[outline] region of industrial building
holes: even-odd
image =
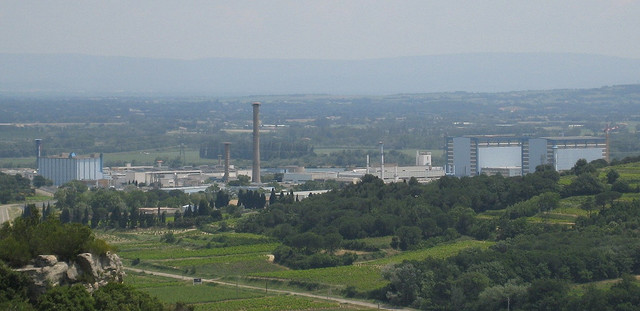
[[[39,157],[37,159],[38,174],[48,179],[52,180],[56,187],[73,180],[89,181],[97,181],[104,178],[103,171],[103,158],[102,154],[93,154],[85,156],[78,156],[74,153],[67,153],[55,156]]]
[[[53,181],[54,186],[59,186],[73,180],[88,181],[98,181],[104,179],[103,166],[103,154],[92,154],[83,156],[79,156],[74,153],[65,153],[53,156],[42,156],[42,139],[35,139],[35,149],[37,173],[42,176]]]
[[[196,186],[203,184],[207,177],[203,173],[201,170],[195,169],[197,170],[134,170],[126,171],[126,181],[130,183],[136,182],[137,183],[143,183],[147,185],[155,185],[159,187],[173,187]]]
[[[593,137],[577,136],[575,137],[546,137],[529,140],[527,157],[529,161],[528,172],[534,172],[536,166],[543,164],[552,164],[557,171],[570,170],[579,159],[584,159],[589,162],[599,159],[606,159],[607,151],[607,146],[605,138],[599,137]]]
[[[577,137],[553,137],[527,138],[511,136],[495,136],[485,135],[479,136],[447,137],[446,141],[445,158],[445,169],[447,174],[457,176],[475,176],[481,174],[491,175],[500,173],[505,176],[516,176],[534,172],[537,166],[545,164],[552,164],[557,171],[567,170],[573,167],[580,158],[589,161],[606,158],[606,138],[581,136]]]

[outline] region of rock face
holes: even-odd
[[[125,274],[120,258],[114,253],[108,252],[104,255],[97,256],[90,253],[83,253],[78,255],[74,261],[70,262],[61,262],[53,255],[41,255],[36,258],[32,264],[16,270],[26,273],[33,279],[38,292],[43,293],[46,289],[48,285],[55,286],[65,285],[69,284],[82,283],[88,291],[93,291],[110,282],[122,282]]]

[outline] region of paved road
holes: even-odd
[[[301,292],[290,291],[286,290],[268,289],[269,292],[276,293],[287,294],[301,296],[318,299],[334,301],[341,303],[366,307],[374,309],[391,310],[411,310],[407,309],[388,307],[378,304],[354,300],[324,296]],[[136,272],[143,272],[149,274],[166,277],[184,280],[193,280],[193,276],[189,277],[180,275],[139,269],[127,267],[125,269]],[[206,282],[219,284],[229,286],[237,286],[237,287],[255,290],[265,290],[265,288],[261,287],[231,283],[212,279],[207,279],[201,278],[202,282]]]

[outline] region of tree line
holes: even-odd
[[[145,228],[155,226],[190,227],[201,223],[214,221],[222,218],[221,212],[217,209],[227,206],[230,200],[230,194],[225,191],[211,187],[206,191],[189,195],[179,190],[166,191],[154,189],[145,192],[132,185],[127,187],[124,191],[117,191],[113,189],[90,189],[80,181],[73,181],[61,186],[54,196],[57,201],[56,207],[60,212],[60,221],[64,223],[80,223],[95,228],[115,228],[128,229],[141,227]],[[160,207],[181,208],[188,205],[183,214],[180,210],[175,214],[167,215],[166,211],[161,211]],[[146,213],[141,210],[142,207],[158,208],[152,213]],[[173,222],[166,221],[169,216],[175,217]]]

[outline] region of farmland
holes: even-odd
[[[135,267],[151,271],[163,271],[187,278],[193,277],[214,278],[224,277],[231,283],[256,283],[244,277],[251,273],[276,271],[285,269],[270,262],[267,255],[279,244],[271,242],[270,238],[252,234],[227,233],[211,234],[197,230],[185,231],[176,231],[176,237],[180,242],[172,244],[161,241],[162,231],[152,230],[124,231],[105,231],[97,234],[110,241],[117,249],[126,266],[132,266],[135,262]],[[296,297],[258,290],[209,283],[194,285],[189,281],[180,280],[143,273],[129,271],[124,282],[155,296],[165,303],[184,303],[195,304],[197,310],[270,310],[293,309],[300,310],[367,309],[362,307],[356,308],[349,305],[303,297]]]
[[[175,235],[178,241],[174,244],[161,241],[164,231],[148,230],[146,231],[115,231],[101,232],[100,236],[111,241],[126,265],[150,271],[162,271],[189,277],[202,277],[225,280],[225,282],[263,286],[266,279],[269,288],[291,289],[308,291],[323,295],[328,293],[341,294],[348,288],[362,295],[385,287],[389,283],[382,276],[381,270],[384,266],[401,262],[405,260],[420,260],[428,257],[443,258],[453,255],[464,249],[476,247],[487,248],[491,243],[472,240],[465,240],[445,245],[399,253],[389,249],[390,237],[370,238],[361,241],[383,248],[388,257],[374,260],[357,262],[353,265],[317,269],[299,270],[290,270],[271,262],[268,256],[279,244],[264,236],[244,233],[221,233],[211,234],[197,230],[183,231],[176,231]],[[293,305],[296,309],[313,308],[340,308],[335,303],[311,301],[305,298],[281,296],[271,297],[245,289],[240,290],[219,285],[194,286],[190,283],[144,274],[131,272],[128,276],[126,282],[144,290],[168,303],[182,302],[189,303],[197,303],[197,310],[278,310],[267,306]],[[216,302],[215,306],[210,304]]]

